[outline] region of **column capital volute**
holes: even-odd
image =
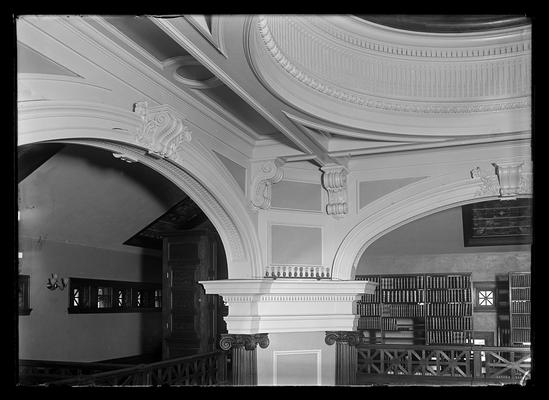
[[[269,343],[268,333],[260,333],[256,334],[222,334],[220,341],[220,346],[222,350],[228,350],[232,348],[242,348],[242,347],[246,350],[255,350],[258,344],[263,349],[268,347]]]
[[[327,331],[325,338],[325,344],[332,345],[337,342],[342,343],[346,343],[352,346],[357,346],[361,341],[362,336],[360,332],[356,331]]]

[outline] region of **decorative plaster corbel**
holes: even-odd
[[[500,187],[498,178],[496,174],[489,175],[482,171],[478,166],[470,171],[471,177],[474,179],[480,179],[480,186],[479,190],[475,193],[475,197],[488,196],[495,196],[499,195],[499,191]]]
[[[140,116],[143,122],[137,133],[136,138],[137,143],[146,147],[150,155],[163,158],[174,158],[182,142],[190,142],[192,137],[190,131],[180,118],[176,117],[171,109],[167,106],[151,107],[149,108],[147,102],[139,102],[134,104],[134,112]]]
[[[499,195],[502,200],[515,198],[519,194],[532,194],[532,172],[524,170],[524,162],[502,163],[492,163],[495,169],[494,174],[490,175],[486,174],[478,167],[470,171],[472,179],[481,179],[479,192],[478,190],[475,196],[495,195]]]
[[[327,215],[342,216],[348,213],[347,194],[347,181],[346,176],[348,171],[344,166],[338,165],[330,165],[320,168],[323,173],[322,182],[324,187],[328,193],[328,203],[326,207]]]
[[[269,209],[271,205],[272,184],[280,182],[284,175],[283,171],[281,167],[285,164],[284,160],[277,158],[277,159],[269,161],[263,164],[253,182],[253,189],[251,192],[252,199],[251,200],[251,205],[254,210],[263,209]]]

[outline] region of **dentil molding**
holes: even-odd
[[[176,159],[176,154],[183,142],[190,142],[192,138],[189,128],[183,123],[183,119],[178,117],[174,110],[170,107],[166,105],[155,107],[149,107],[147,102],[138,102],[134,104],[134,112],[141,117],[142,123],[137,132],[136,137],[136,143],[147,148],[149,154],[163,158],[167,158]]]
[[[200,281],[207,294],[218,294],[229,307],[229,312],[225,319],[229,333],[238,334],[252,334],[264,332],[304,332],[333,330],[342,331],[356,330],[358,317],[355,313],[355,303],[364,294],[373,294],[378,284],[366,281],[345,281],[298,279],[262,279],[260,280],[234,280]]]

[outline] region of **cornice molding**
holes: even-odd
[[[306,332],[332,330],[356,330],[358,316],[354,313],[355,303],[364,293],[373,293],[377,284],[365,281],[346,281],[295,279],[262,279],[260,280],[234,280],[200,281],[207,294],[218,294],[229,307],[229,313],[225,319],[229,333],[242,333],[249,334],[265,332]]]
[[[444,62],[409,61],[372,57],[367,54],[352,52],[329,41],[323,42],[308,33],[298,17],[258,16],[256,26],[266,51],[277,66],[292,78],[317,93],[331,98],[335,101],[347,103],[361,108],[418,114],[464,114],[522,109],[530,106],[530,64],[529,51],[520,56],[506,54],[490,60],[480,59],[472,63],[457,63],[453,60]],[[294,55],[300,59],[292,61],[279,44],[279,40],[285,40],[292,50],[302,49]],[[353,69],[352,80],[340,73],[343,62],[346,70]],[[277,35],[271,33],[270,22],[277,27]],[[253,59],[262,55],[250,49]],[[258,78],[269,86],[265,79],[258,74]]]
[[[352,48],[356,48],[360,51],[368,51],[385,55],[401,57],[443,59],[454,58],[459,59],[470,58],[499,57],[503,55],[520,54],[531,51],[530,27],[524,27],[505,28],[486,32],[475,32],[462,34],[424,33],[409,31],[403,31],[353,17],[345,17],[329,16],[325,18],[302,17],[309,24],[332,38],[342,42]],[[502,37],[506,38],[504,43],[497,39]],[[418,43],[413,46],[412,42]],[[403,45],[403,41],[408,43]]]

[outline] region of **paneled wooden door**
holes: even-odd
[[[227,331],[222,316],[224,307],[220,297],[216,295],[206,295],[198,281],[203,280],[226,279],[226,260],[222,245],[216,233],[205,231],[191,231],[164,238],[163,249],[163,342],[162,350],[163,359],[179,357],[212,351],[216,350],[219,334]]]

